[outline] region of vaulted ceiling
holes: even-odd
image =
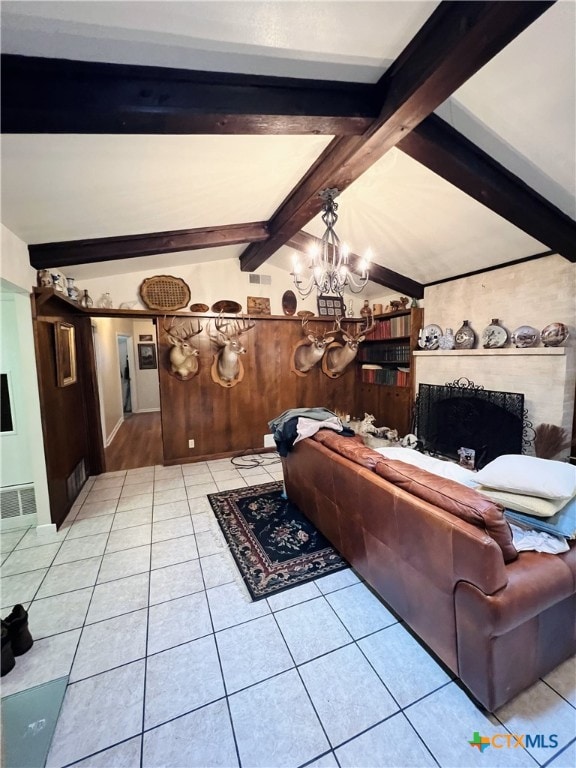
[[[334,186],[340,190],[337,232],[357,254],[373,250],[372,281],[417,296],[432,282],[552,252],[576,262],[576,105],[576,4],[571,0],[552,2],[314,2],[48,2],[2,2],[2,223],[28,244],[33,267],[60,267],[84,278],[237,257],[242,270],[264,269],[267,263],[289,270],[291,254],[322,233],[320,190]]]

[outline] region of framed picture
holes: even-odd
[[[247,298],[247,311],[248,315],[270,315],[271,313],[270,298],[255,297],[249,296]]]
[[[57,386],[64,387],[76,383],[77,379],[76,352],[75,341],[75,329],[73,325],[69,323],[58,320],[55,324],[56,373],[57,371]]]
[[[142,342],[153,342],[154,339],[152,334],[140,334],[139,337],[139,341]]]
[[[318,313],[319,317],[336,316],[345,317],[345,307],[343,298],[339,296],[322,295],[318,295],[317,299]]]
[[[138,343],[138,351],[139,369],[144,370],[156,369],[157,365],[156,348],[154,343]]]

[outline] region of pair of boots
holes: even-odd
[[[15,656],[20,656],[29,650],[33,644],[33,639],[28,628],[28,614],[22,605],[16,605],[11,613],[5,620],[1,620],[1,676],[7,674],[15,665]]]

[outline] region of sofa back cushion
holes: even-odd
[[[513,543],[511,530],[504,516],[502,507],[481,495],[474,490],[449,479],[439,477],[426,471],[400,461],[383,459],[374,466],[376,473],[381,477],[415,496],[428,502],[477,527],[482,528],[494,539],[501,549],[505,563],[516,559],[518,555]]]

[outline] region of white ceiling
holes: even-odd
[[[267,220],[332,138],[327,136],[207,136],[5,135],[2,139],[2,222],[28,244]],[[376,82],[435,8],[437,2],[289,2],[5,2],[1,3],[3,53],[261,74]],[[452,100],[438,110],[442,116],[569,215],[576,215],[575,103],[576,83],[576,4],[571,0],[561,0],[456,92]],[[337,232],[357,254],[371,248],[375,262],[424,283],[547,251],[546,247],[395,149],[386,155],[341,195]],[[75,274],[84,279],[119,271],[153,269],[154,257],[75,267]],[[244,245],[162,256],[162,267],[240,255]],[[282,248],[269,262],[289,270],[288,248]],[[310,233],[322,234],[318,218],[304,228]]]

